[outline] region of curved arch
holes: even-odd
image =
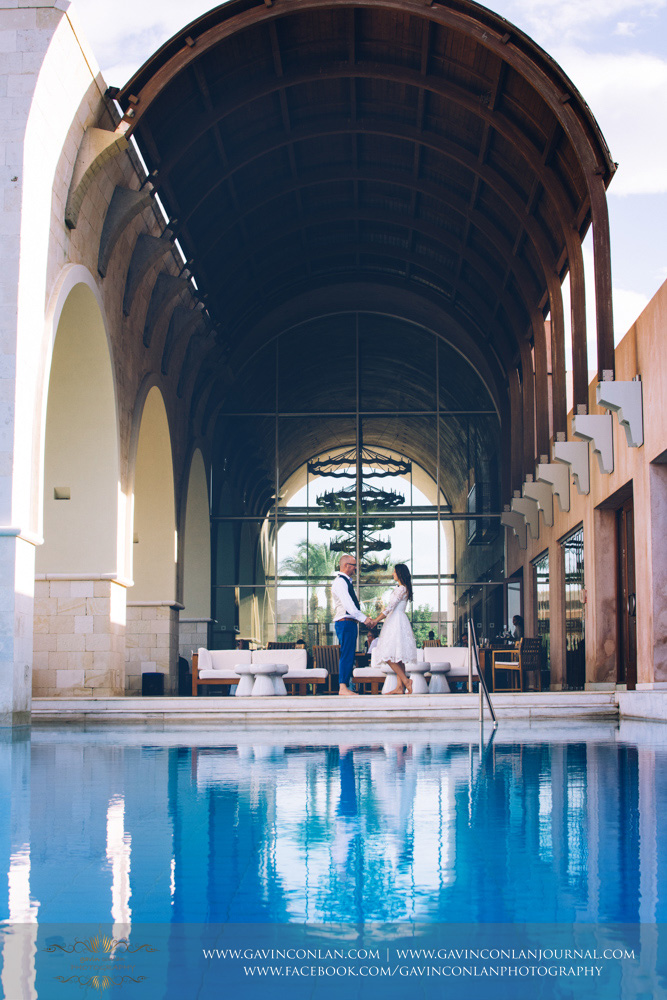
[[[539,289],[528,287],[535,281],[513,252],[513,245],[494,224],[492,219],[487,219],[478,211],[471,208],[469,203],[444,187],[422,178],[417,179],[404,177],[394,171],[360,170],[354,172],[335,170],[327,166],[319,175],[298,181],[292,180],[287,184],[273,186],[268,193],[262,192],[260,199],[245,207],[245,212],[232,217],[227,228],[217,234],[213,243],[204,249],[207,253],[232,230],[234,226],[242,224],[246,216],[266,207],[277,199],[311,187],[330,184],[336,181],[350,180],[354,182],[385,183],[427,195],[451,209],[459,216],[463,224],[468,222],[479,231],[482,236],[494,246],[505,263],[516,277],[517,284],[525,296],[525,301],[539,298]],[[403,222],[407,228],[411,228],[411,220]]]
[[[557,176],[549,167],[547,151],[551,140],[547,137],[544,156],[509,118],[497,109],[503,69],[509,67],[544,104],[572,148],[578,165],[578,181],[587,193],[594,230],[599,352],[606,359],[612,349],[608,222],[603,191],[616,169],[596,122],[568,76],[522,32],[493,13],[465,0],[452,9],[444,5],[421,7],[401,0],[386,0],[381,4],[363,0],[344,0],[336,6],[336,11],[349,9],[352,20],[350,57],[335,66],[319,67],[321,77],[395,79],[420,91],[434,91],[468,112],[518,149],[558,209],[560,227],[572,271],[573,349],[576,397],[584,394],[585,364],[585,298],[579,241],[572,236],[573,217],[567,211],[566,196]],[[281,101],[291,87],[302,85],[313,76],[283,66],[275,27],[297,18],[303,13],[333,9],[333,5],[315,0],[296,0],[287,10],[273,7],[248,11],[239,4],[228,4],[225,10],[203,16],[165,45],[135,76],[120,96],[124,102],[130,92],[142,95],[133,109],[132,126],[141,128],[142,116],[177,74],[233,35],[266,24],[274,45],[275,79],[248,87],[233,107],[241,107],[258,96],[280,91]],[[371,10],[382,13],[401,11],[421,25],[422,53],[420,69],[401,64],[400,71],[362,64],[354,47],[355,13]],[[470,93],[451,80],[443,81],[429,71],[429,33],[432,25],[455,31],[496,58],[500,67],[490,95]],[[230,108],[213,109],[209,99],[205,127],[217,127]],[[550,293],[556,335],[561,337],[559,304],[553,301],[556,290],[552,285]],[[563,424],[560,377],[556,381],[556,426]],[[194,128],[193,143],[201,133],[202,121]],[[163,167],[167,176],[173,165],[169,160]],[[584,215],[575,223],[578,230],[583,223]]]
[[[108,333],[97,286],[85,268],[73,267],[62,273],[47,313],[45,375],[43,394],[41,449],[43,460],[37,481],[42,483],[43,507],[38,516],[43,520],[44,546],[37,550],[36,569],[41,574],[63,573],[114,578],[122,571],[122,532],[119,528],[120,502],[119,441],[116,390]]]
[[[381,283],[344,282],[336,285],[324,285],[318,289],[291,298],[287,304],[282,303],[263,315],[262,319],[248,328],[246,341],[229,360],[236,379],[252,359],[257,351],[288,330],[316,318],[341,312],[365,312],[399,318],[434,333],[453,348],[468,362],[484,384],[500,415],[503,408],[503,387],[504,371],[495,371],[484,351],[471,333],[459,322],[448,315],[440,305],[436,305],[425,296],[392,288]]]
[[[104,332],[107,353],[112,374],[114,414],[116,428],[115,455],[119,457],[120,449],[118,414],[119,408],[113,348],[105,309],[100,289],[93,275],[85,266],[78,264],[68,264],[63,268],[55,282],[46,309],[42,339],[37,400],[39,419],[34,426],[31,508],[31,522],[37,535],[41,535],[43,530],[42,516],[43,512],[42,505],[44,485],[44,456],[48,393],[55,340],[65,304],[73,290],[79,285],[85,287],[95,301]]]
[[[131,595],[131,600],[157,604],[176,604],[176,514],[172,446],[166,407],[160,389],[154,384],[146,391],[140,415],[133,466],[132,489],[134,511],[133,550],[133,566],[134,588]]]
[[[209,618],[211,605],[211,543],[208,476],[201,450],[196,446],[186,467],[188,471],[186,490],[181,509],[180,525],[179,568],[182,574],[181,599],[186,617]]]

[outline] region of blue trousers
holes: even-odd
[[[340,648],[339,671],[339,683],[348,686],[353,671],[358,631],[358,624],[354,621],[346,620],[335,622],[335,629],[339,642]]]

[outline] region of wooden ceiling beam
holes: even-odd
[[[212,130],[214,140],[223,170],[227,173],[229,194],[236,211],[240,214],[240,203],[236,189],[233,173],[228,172],[229,160],[222,134],[220,124],[216,123]],[[208,86],[200,65],[195,62],[192,67],[195,78],[204,106],[210,111],[213,107],[213,103]],[[239,222],[239,226],[245,245],[249,250],[252,246],[243,217],[241,216]],[[191,246],[193,257],[197,262],[197,266],[201,266],[201,257],[195,246]],[[249,262],[254,275],[258,278],[258,269],[251,253]]]
[[[164,158],[156,183],[169,174],[187,154],[188,149],[217,121],[243,109],[246,105],[265,97],[269,97],[281,87],[287,90],[318,81],[348,78],[355,79],[366,78],[412,86],[419,92],[428,90],[466,110],[496,131],[520,153],[532,171],[538,174],[550,196],[561,210],[566,210],[568,224],[573,225],[575,210],[556,173],[543,160],[544,149],[538,149],[525,133],[496,109],[492,110],[479,101],[479,97],[453,82],[434,75],[423,77],[420,72],[403,67],[361,64],[357,62],[353,67],[345,64],[322,67],[318,73],[295,73],[281,76],[278,81],[267,82],[248,90],[243,97],[232,101],[223,108],[219,108],[211,115],[204,115],[201,119],[189,122],[189,133],[180,132],[177,150],[171,157]]]
[[[396,123],[388,123],[380,127],[359,124],[355,130],[348,121],[341,122],[327,122],[328,128],[315,135],[307,133],[308,139],[322,139],[328,136],[353,133],[357,131],[365,135],[378,135],[415,142],[442,155],[446,159],[452,159],[471,173],[476,175],[502,200],[518,222],[524,224],[541,266],[547,286],[555,275],[555,262],[548,240],[535,219],[526,217],[524,207],[518,196],[507,182],[488,166],[480,167],[474,155],[439,137],[421,133],[409,126]],[[282,134],[270,147],[271,152],[284,147],[288,142]],[[198,207],[203,207],[205,199],[201,200],[186,216],[186,220],[194,214]],[[246,162],[252,162],[256,157],[235,167],[235,171],[243,169]],[[222,176],[217,182],[216,187],[225,182]],[[262,155],[270,151],[264,146]]]
[[[349,180],[373,184],[390,183],[429,196],[453,211],[460,217],[462,225],[469,235],[471,226],[479,231],[486,245],[495,248],[499,264],[512,256],[515,282],[521,291],[528,308],[534,308],[539,302],[541,291],[524,264],[518,259],[511,242],[482,213],[470,208],[469,203],[439,185],[421,178],[417,181],[398,176],[393,172],[380,169],[338,173],[330,168],[321,175],[309,178],[308,182],[301,181],[302,188],[313,186],[328,186],[338,181]],[[249,213],[267,207],[274,200],[289,195],[295,186],[294,182],[262,192],[262,197],[246,208]],[[227,234],[232,231],[236,220],[232,217],[226,230],[216,232],[216,238],[201,255],[207,259],[218,244],[224,241]]]
[[[494,295],[500,299],[505,311],[517,324],[516,333],[517,337],[524,335],[530,322],[530,315],[525,303],[514,302],[507,295],[499,278],[479,255],[469,248],[464,248],[461,243],[442,231],[439,227],[420,220],[407,220],[402,224],[405,229],[441,243],[455,258],[463,258],[488,286]],[[297,234],[302,227],[327,226],[340,219],[340,211],[333,210],[308,219],[305,223],[301,220],[296,221],[290,226],[284,227],[267,241],[261,241],[269,258],[282,259],[283,255],[276,250],[276,245],[290,235]],[[382,243],[375,245],[371,242],[356,241],[318,250],[309,249],[309,253],[314,260],[322,253],[365,253],[371,255],[382,255],[386,250]],[[218,270],[230,286],[234,286],[236,272],[243,274],[245,266],[245,258],[235,255],[230,258],[235,267],[230,267],[228,262],[220,263]],[[383,213],[362,208],[352,216],[349,212],[346,217],[351,221],[386,224],[389,218]],[[420,257],[406,248],[396,255],[396,248],[391,248],[391,254],[399,259],[409,257],[413,263],[426,269],[434,269],[427,256]],[[392,225],[402,225],[395,218]],[[217,280],[218,287],[223,279],[219,276]]]

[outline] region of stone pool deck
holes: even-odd
[[[312,726],[404,724],[408,726],[455,721],[477,720],[479,716],[479,695],[455,694],[451,695],[395,697],[365,695],[354,698],[341,698],[334,696],[296,696],[265,698],[205,697],[129,697],[60,699],[34,698],[32,705],[32,717],[35,724],[62,723],[126,724],[251,725],[292,725],[305,723]],[[574,692],[555,692],[497,693],[491,696],[498,719],[545,720],[587,719],[592,720],[617,720],[622,717],[667,721],[667,692],[578,691]],[[485,721],[491,717],[485,707]]]

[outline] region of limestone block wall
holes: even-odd
[[[129,695],[141,693],[142,672],[159,672],[165,675],[164,688],[165,694],[177,694],[179,633],[178,613],[180,606],[165,602],[129,602],[127,608],[126,655],[125,672],[125,693]]]
[[[208,648],[208,636],[210,618],[185,618],[181,617],[179,624],[179,656],[184,657],[190,664],[192,655],[200,647]]]
[[[33,692],[34,696],[94,696],[105,697],[122,695],[124,691],[125,655],[125,588],[110,580],[87,578],[38,577],[35,581]]]

